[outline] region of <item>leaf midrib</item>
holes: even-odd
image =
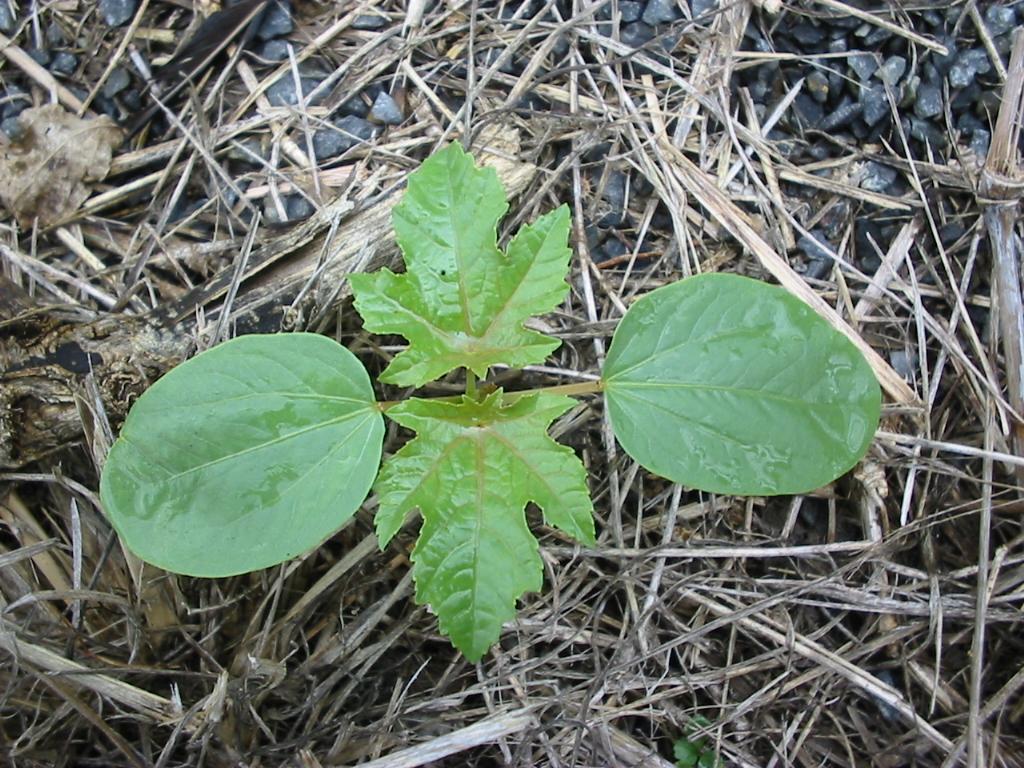
[[[373,415],[371,409],[364,411],[354,411],[337,418],[311,425],[303,429],[254,445],[224,456],[216,458],[165,478],[165,482],[175,481],[194,473],[272,446],[283,443],[306,434],[342,423],[356,416],[362,415],[368,418]]]

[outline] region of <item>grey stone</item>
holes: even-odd
[[[0,33],[9,34],[15,29],[16,23],[16,18],[12,12],[7,0],[0,0]]]
[[[892,350],[889,354],[891,365],[896,372],[905,379],[909,381],[913,381],[916,367],[913,359],[906,350]]]
[[[0,95],[0,118],[5,119],[15,117],[33,104],[30,96],[24,89],[19,86],[11,84]]]
[[[867,126],[874,126],[892,113],[884,87],[880,86],[862,87],[860,95],[860,101],[862,105],[862,116]]]
[[[653,28],[642,21],[623,25],[620,30],[620,40],[623,44],[633,48],[638,48],[650,42],[655,36]]]
[[[77,57],[72,53],[65,51],[60,51],[54,57],[49,68],[51,72],[61,75],[70,75],[77,69],[78,63]]]
[[[803,125],[809,128],[818,128],[825,116],[824,110],[820,104],[809,95],[805,93],[799,93],[794,101],[794,107],[795,111]]]
[[[65,45],[66,41],[63,30],[57,22],[53,22],[47,26],[45,35],[47,44],[52,47],[60,47]],[[0,5],[6,5],[7,0],[3,0]]]
[[[878,68],[878,63],[875,57],[869,54],[863,53],[859,53],[850,56],[848,60],[849,65],[857,77],[860,82],[865,82],[873,75]]]
[[[991,133],[986,129],[982,128],[974,131],[969,145],[978,160],[983,160],[987,155],[989,149],[991,138]]]
[[[133,17],[137,9],[138,4],[138,0],[99,0],[98,7],[99,12],[104,21],[108,26],[115,27],[124,25]]]
[[[697,18],[714,13],[718,10],[719,5],[717,0],[690,0],[691,14],[693,18]]]
[[[901,56],[892,56],[887,59],[876,72],[875,76],[891,87],[895,87],[906,71],[907,67],[907,60]]]
[[[860,183],[861,188],[869,191],[878,192],[882,192],[889,188],[896,180],[898,176],[897,171],[892,167],[872,161],[866,163],[863,172],[863,177]]]
[[[797,248],[803,252],[807,257],[813,260],[827,260],[831,263],[832,257],[829,252],[832,249],[824,235],[820,230],[814,230],[810,232],[811,238],[804,234],[798,239]]]
[[[264,13],[262,20],[256,34],[259,39],[266,41],[276,37],[280,37],[289,34],[294,28],[292,17],[290,0],[272,0]]]
[[[313,140],[314,153],[317,160],[325,160],[338,156],[357,144],[373,137],[376,130],[374,126],[365,119],[354,116],[345,116],[334,122],[332,127],[321,128],[314,133]]]
[[[1016,15],[1013,8],[1008,6],[993,5],[988,6],[985,12],[984,17],[988,30],[993,37],[999,37],[1011,31],[1016,23]]]
[[[679,19],[682,15],[675,1],[676,0],[648,0],[647,4],[643,13],[642,18],[644,22],[652,26],[661,23],[667,23]]]
[[[603,199],[608,203],[610,210],[605,226],[614,226],[622,222],[625,216],[627,180],[626,174],[620,171],[613,171],[606,177],[603,195]]]
[[[388,22],[388,18],[375,14],[361,15],[356,17],[352,24],[353,29],[368,31],[377,30],[386,26]]]
[[[987,51],[983,48],[972,48],[962,54],[960,59],[972,67],[975,73],[981,75],[988,74],[992,68],[992,63]]]
[[[378,94],[370,111],[370,119],[383,123],[387,125],[397,125],[403,122],[404,117],[398,105],[390,95],[384,92]]]
[[[954,88],[966,88],[974,82],[976,75],[988,73],[991,69],[991,62],[986,51],[981,48],[974,48],[962,52],[958,55],[954,64],[950,69],[948,75],[950,86]]]
[[[817,46],[825,40],[826,32],[819,26],[807,23],[799,23],[790,29],[790,36],[803,46]]]
[[[0,129],[11,141],[16,141],[22,137],[25,131],[23,126],[17,117],[7,117],[0,121]]]
[[[863,108],[861,103],[851,100],[847,100],[839,105],[836,109],[824,118],[820,124],[820,130],[825,131],[831,131],[848,126],[857,116],[861,114]]]
[[[51,62],[51,55],[48,49],[35,47],[34,46],[27,49],[28,55],[38,64],[43,67],[45,67]]]
[[[299,97],[292,74],[285,74],[267,89],[266,95],[272,106],[296,106],[299,102]],[[300,83],[303,94],[310,94],[319,84],[320,80],[310,77],[300,77]],[[307,99],[307,105],[313,105],[322,100],[323,95],[311,101]]]
[[[911,137],[930,146],[935,150],[943,150],[947,145],[947,140],[946,133],[938,128],[931,120],[926,120],[915,118],[910,119],[910,132]]]
[[[103,95],[108,98],[112,98],[129,87],[130,83],[130,75],[123,67],[116,67],[112,72],[104,84],[102,91]]]
[[[301,195],[287,195],[284,200],[285,211],[288,221],[293,221],[305,219],[312,215],[316,209],[314,205],[305,197]]]
[[[943,109],[942,91],[938,86],[929,84],[919,86],[914,104],[914,114],[919,118],[924,119],[934,117],[942,113]]]
[[[822,104],[828,100],[829,92],[829,81],[827,76],[819,70],[814,70],[806,77],[805,84],[806,89],[815,100]]]
[[[641,18],[643,11],[643,4],[634,0],[621,0],[618,4],[619,11],[621,15],[621,22],[624,24],[635,22]]]
[[[266,42],[260,47],[258,55],[263,59],[272,62],[280,62],[288,59],[288,42],[280,39],[274,39]]]

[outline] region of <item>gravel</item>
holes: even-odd
[[[292,19],[291,4],[290,0],[273,0],[269,5],[263,16],[261,23],[256,33],[258,38],[265,41],[292,33],[294,26]]]
[[[116,67],[111,73],[104,85],[102,91],[103,95],[108,98],[112,98],[126,89],[130,84],[130,75],[123,67]]]
[[[662,23],[669,23],[678,19],[682,18],[682,14],[678,6],[674,0],[648,0],[647,4],[642,15],[642,20],[647,24],[653,26]]]
[[[272,106],[296,106],[299,102],[299,96],[294,77],[287,73],[267,89],[266,95]],[[318,86],[321,79],[309,76],[300,76],[299,80],[303,94],[309,94]],[[326,94],[323,94],[310,101],[307,96],[306,105],[314,105],[320,102]]]
[[[99,0],[98,5],[99,12],[105,23],[109,26],[116,27],[124,25],[133,18],[138,6],[138,0]]]
[[[50,64],[49,68],[52,73],[66,76],[74,73],[78,65],[78,57],[71,53],[66,51],[61,51],[54,56]]]
[[[6,0],[0,1],[0,33],[9,34],[15,29],[16,23],[16,19],[9,6]]]
[[[349,115],[340,118],[332,123],[333,127],[327,127],[317,130],[313,136],[313,148],[316,159],[321,161],[337,157],[360,142],[371,139],[378,129],[372,124],[363,118]]]
[[[370,112],[370,118],[375,121],[389,125],[397,125],[403,122],[404,117],[396,101],[388,93],[382,92],[377,95]]]
[[[918,89],[914,105],[914,113],[917,117],[922,119],[934,117],[940,115],[943,110],[942,90],[937,84],[924,84]]]

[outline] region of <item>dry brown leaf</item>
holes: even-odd
[[[78,118],[56,103],[46,106],[24,110],[19,119],[24,132],[20,139],[0,149],[0,199],[23,226],[30,226],[35,218],[43,227],[58,222],[76,209],[89,195],[87,183],[102,180],[109,171],[113,150],[124,140],[121,130],[107,117],[88,119]]]

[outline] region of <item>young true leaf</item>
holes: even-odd
[[[628,454],[650,470],[679,483],[713,492],[743,495],[803,493],[820,487],[850,469],[867,450],[879,421],[881,390],[867,362],[852,344],[802,302],[780,288],[735,275],[707,273],[654,290],[632,305],[616,331],[604,367],[606,401],[614,433]]]
[[[296,333],[270,336],[244,336],[212,348],[170,371],[138,399],[110,452],[101,479],[101,497],[106,513],[128,547],[143,559],[173,572],[212,577],[238,574],[280,563],[321,543],[358,509],[372,484],[379,465],[384,428],[367,373],[353,354],[327,337]]]
[[[524,507],[530,500],[543,509],[545,521],[588,545],[594,542],[592,511],[584,467],[572,450],[555,442],[546,431],[551,422],[575,403],[567,397],[542,393],[506,397],[498,390],[479,403],[465,396],[456,403],[411,399],[387,411],[387,415],[419,435],[385,463],[376,487],[381,500],[375,523],[382,548],[392,538],[409,512],[418,507],[424,521],[412,556],[418,602],[429,603],[439,618],[440,628],[470,661],[477,661],[498,638],[502,623],[515,617],[515,602],[524,592],[540,590],[543,570],[536,541],[526,525]]]
[[[479,169],[456,143],[428,158],[409,178],[408,190],[393,214],[397,240],[402,250],[407,271],[399,275],[386,270],[350,277],[358,309],[369,331],[404,335],[411,345],[395,357],[380,379],[394,384],[420,386],[462,366],[483,377],[491,364],[521,366],[542,361],[559,345],[557,340],[523,327],[525,319],[550,311],[562,301],[567,291],[569,213],[565,205],[521,229],[504,254],[497,248],[496,227],[507,208],[504,191],[493,169]]]

